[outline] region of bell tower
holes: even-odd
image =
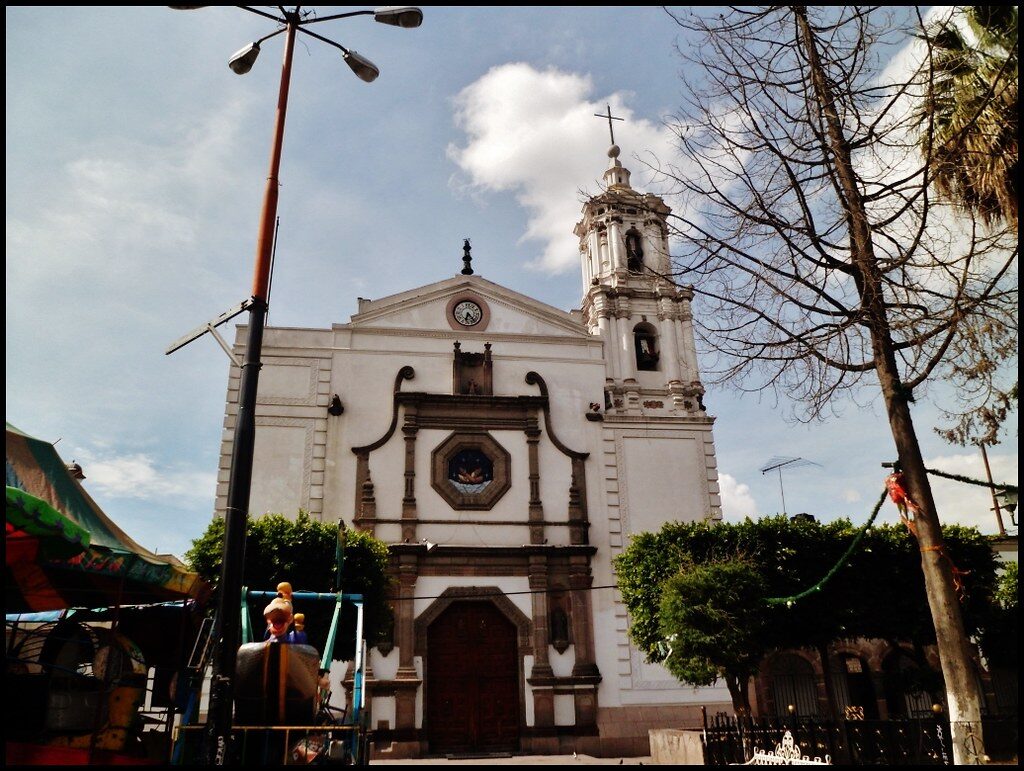
[[[703,387],[699,377],[690,304],[693,294],[691,287],[679,287],[667,278],[670,273],[667,218],[671,210],[658,195],[637,193],[630,185],[630,171],[619,161],[620,149],[614,142],[608,150],[609,164],[603,175],[604,192],[591,198],[583,205],[582,216],[574,231],[579,240],[584,292],[582,303],[583,317],[592,334],[601,335],[606,347],[606,412],[610,414],[704,416]]]

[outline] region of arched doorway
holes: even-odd
[[[860,708],[864,719],[873,720],[879,717],[877,700],[870,672],[863,659],[851,654],[841,653],[831,657],[833,689],[837,706],[841,716],[847,713],[847,708]]]
[[[887,657],[883,663],[883,680],[888,713],[890,718],[898,717],[907,718],[932,718],[932,705],[940,698],[944,687],[941,675],[929,667],[922,668],[914,658],[905,651],[897,649]]]
[[[426,703],[425,723],[431,752],[452,752],[518,750],[520,721],[519,674],[516,627],[490,601],[456,601],[444,610],[429,627],[427,636]]]
[[[772,695],[776,715],[780,717],[797,716],[802,717],[817,716],[819,712],[816,681],[813,667],[807,660],[793,653],[782,653],[774,658],[769,669]]]

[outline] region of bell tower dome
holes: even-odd
[[[623,414],[643,414],[704,415],[703,388],[699,378],[690,304],[693,294],[691,287],[679,287],[667,277],[671,272],[667,218],[672,211],[658,195],[639,193],[630,186],[630,171],[619,161],[620,147],[613,143],[607,153],[609,161],[603,176],[603,192],[587,200],[574,232],[579,238],[584,294],[582,302],[583,317],[592,334],[601,335],[606,345],[606,410]]]

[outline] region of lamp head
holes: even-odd
[[[1012,514],[1016,511],[1018,502],[1018,494],[1016,491],[1005,489],[1001,489],[997,494],[997,499],[1002,507]]]
[[[414,28],[418,27],[422,24],[423,16],[422,12],[418,7],[402,6],[390,6],[374,9],[374,20],[381,23],[404,28]]]
[[[248,73],[253,66],[260,52],[260,47],[258,43],[254,42],[244,47],[235,53],[229,60],[229,66],[236,74],[241,75]]]
[[[343,53],[343,57],[346,63],[354,73],[358,77],[365,82],[370,83],[377,79],[380,73],[378,68],[371,61],[354,51],[348,50]]]

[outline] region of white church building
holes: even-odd
[[[466,752],[584,753],[603,756],[648,754],[648,728],[699,724],[701,704],[714,712],[730,704],[725,688],[694,689],[684,686],[629,645],[627,612],[616,591],[612,562],[634,533],[656,530],[667,521],[717,520],[721,516],[711,418],[704,409],[691,317],[692,292],[660,277],[669,273],[667,214],[663,199],[633,190],[613,144],[602,193],[586,201],[577,227],[583,280],[581,310],[563,311],[487,280],[473,271],[468,242],[461,274],[375,300],[362,299],[351,321],[316,329],[267,327],[259,389],[251,513],[309,511],[313,517],[370,531],[391,547],[395,620],[393,639],[372,648],[368,703],[379,755],[397,757]],[[240,371],[231,368],[216,509],[224,512]],[[244,327],[237,334],[236,350],[244,347]]]

